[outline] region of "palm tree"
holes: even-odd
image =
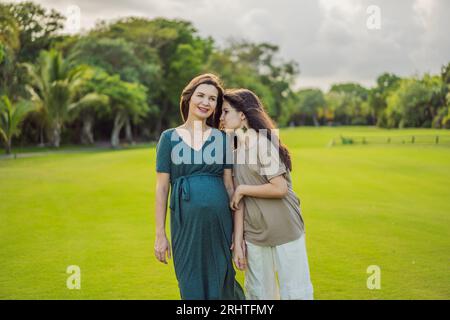
[[[33,110],[33,105],[28,101],[22,100],[14,104],[10,101],[8,97],[4,95],[0,100],[0,137],[4,139],[6,153],[9,154],[11,153],[12,142],[12,138],[20,133],[19,125],[28,113]]]
[[[30,78],[30,85],[28,88],[34,102],[45,110],[50,126],[52,145],[59,148],[62,128],[68,117],[70,106],[84,97],[76,94],[77,92],[88,76],[90,72],[90,67],[83,65],[78,65],[74,66],[70,60],[63,59],[62,54],[54,49],[49,51],[42,51],[36,64],[23,63],[26,69]]]

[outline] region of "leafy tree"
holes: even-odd
[[[4,53],[2,61],[0,64],[0,94],[6,94],[14,100],[18,100],[20,96],[26,96],[25,84],[28,80],[26,78],[26,74],[20,66],[20,63],[27,62],[34,62],[39,55],[39,51],[48,49],[53,41],[58,38],[57,34],[62,28],[65,17],[54,10],[46,10],[41,5],[28,1],[29,2],[11,3],[0,3],[0,43]]]
[[[372,123],[382,126],[385,122],[385,119],[383,117],[383,113],[387,106],[387,98],[390,93],[398,88],[399,82],[402,79],[394,74],[388,73],[384,73],[378,77],[376,82],[377,84],[375,87],[369,90],[369,95],[368,100],[371,111]]]
[[[4,140],[6,153],[9,154],[11,153],[12,143],[12,138],[20,133],[20,129],[19,126],[22,121],[29,112],[32,111],[33,106],[29,101],[21,100],[16,103],[12,103],[7,96],[3,95],[0,100],[0,137]]]
[[[73,120],[79,119],[82,123],[82,127],[80,139],[81,143],[86,144],[94,144],[94,126],[97,119],[102,117],[106,117],[111,113],[110,100],[107,95],[103,93],[108,84],[104,83],[108,77],[107,73],[101,69],[95,69],[95,71],[88,74],[85,80],[78,90],[76,94],[75,102],[69,106],[70,113],[70,118]]]
[[[88,36],[79,39],[70,51],[69,58],[79,63],[88,65],[105,70],[109,74],[119,74],[122,80],[130,82],[134,82],[151,83],[151,77],[155,74],[157,67],[149,63],[149,61],[141,61],[135,54],[133,44],[123,39],[98,38],[96,37]]]
[[[179,107],[179,98],[182,90],[189,80],[198,74],[199,70],[198,61],[206,62],[212,49],[212,39],[203,39],[197,35],[197,31],[190,22],[176,19],[172,20],[161,18],[151,20],[133,17],[121,19],[111,24],[103,23],[99,24],[93,34],[111,38],[122,38],[134,44],[137,56],[152,54],[156,54],[159,70],[152,83],[148,84],[141,82],[147,86],[150,106],[156,106],[157,114],[147,114],[145,119],[154,129],[154,136],[158,136],[163,128],[180,122]],[[180,69],[180,61],[184,61],[184,67]]]
[[[73,66],[72,62],[63,58],[61,53],[55,50],[42,51],[38,60],[35,65],[27,63],[23,64],[27,71],[30,78],[30,85],[28,88],[34,102],[40,106],[50,125],[52,145],[56,147],[60,146],[61,131],[66,120],[68,119],[69,105],[76,102],[75,97],[82,100],[82,97],[76,95],[78,89],[85,79],[84,78],[89,70],[87,66],[83,65]]]
[[[352,83],[345,83],[341,84],[336,84],[332,86],[326,99],[330,110],[332,110],[334,119],[337,123],[349,125],[364,125],[369,122],[370,114],[370,110],[368,100],[369,93],[367,89],[358,84]]]
[[[389,95],[387,101],[388,105],[384,114],[388,127],[431,127],[434,123],[437,127],[441,127],[440,121],[446,117],[446,111],[439,110],[446,107],[446,96],[448,92],[448,88],[443,81],[444,77],[436,75],[425,74],[422,79],[414,78],[410,78],[401,80],[399,87]]]
[[[447,102],[447,105],[440,108],[438,111],[437,115],[434,117],[433,122],[433,127],[437,128],[441,128],[450,129],[450,103]],[[448,93],[447,96],[447,101],[450,101],[450,93]]]
[[[10,5],[0,4],[0,31],[1,29],[0,38],[0,43],[2,43],[3,47],[7,47],[13,50],[17,50],[20,46],[19,33],[19,28],[18,24],[13,15]]]
[[[17,24],[20,32],[19,34],[20,50],[18,57],[18,62],[34,62],[39,56],[40,51],[43,50],[49,49],[52,41],[57,36],[57,32],[63,29],[65,17],[53,9],[49,11],[40,5],[30,1],[28,1],[8,5]]]
[[[10,6],[0,4],[0,82],[0,94],[9,95],[13,96],[14,92],[13,88],[17,88],[16,57],[20,48],[19,29],[17,22],[12,14]]]
[[[421,126],[431,127],[432,122],[437,115],[440,109],[446,105],[446,95],[448,91],[448,88],[443,81],[443,78],[439,75],[433,75],[425,74],[421,81],[426,88],[429,94],[429,99],[424,106],[426,115],[426,122]]]
[[[320,89],[305,89],[299,91],[296,93],[298,97],[297,107],[294,111],[291,117],[293,121],[302,125],[310,123],[314,124],[316,126],[320,126],[318,118],[321,112],[323,112],[325,105],[325,99],[323,94]]]
[[[362,100],[367,100],[368,96],[368,90],[359,84],[355,83],[342,83],[340,84],[333,84],[330,90],[332,92],[343,93],[348,94],[359,97]]]
[[[391,128],[396,127],[402,128],[405,127],[421,127],[426,122],[427,118],[425,107],[428,102],[431,98],[431,95],[422,81],[415,79],[402,79],[398,89],[393,92],[388,96],[386,112],[387,126]]]
[[[442,85],[440,94],[441,102],[436,115],[433,120],[433,127],[440,128],[445,128],[450,129],[450,62],[446,65],[442,66],[441,73],[441,77]]]
[[[131,122],[138,123],[149,110],[149,106],[147,105],[146,88],[142,85],[138,83],[131,83],[122,81],[118,75],[110,76],[105,73],[100,75],[99,84],[99,91],[103,95],[108,96],[109,100],[110,115],[113,119],[114,123],[111,135],[111,146],[115,148],[119,147],[121,130],[125,125],[126,131],[126,140],[133,143],[133,139],[131,129]]]
[[[288,118],[288,102],[292,100],[294,95],[292,86],[298,73],[298,65],[292,61],[286,62],[278,58],[279,47],[268,43],[261,43],[257,44],[240,40],[241,41],[231,39],[225,48],[212,55],[209,64],[215,72],[221,75],[228,87],[233,86],[249,88],[257,93],[262,99],[270,114],[278,123],[281,119],[283,125]]]

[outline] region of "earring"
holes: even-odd
[[[245,135],[245,133],[246,133],[248,129],[244,123],[242,127],[243,128],[241,128]],[[240,121],[245,121],[246,119],[245,115],[241,115],[244,117],[240,119],[242,120]]]

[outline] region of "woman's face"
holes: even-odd
[[[222,113],[220,119],[221,122],[225,129],[232,130],[238,129],[242,127],[243,115],[243,113],[238,111],[231,106],[227,101],[224,101],[222,107]]]
[[[195,90],[190,99],[189,106],[189,113],[193,114],[197,118],[201,120],[205,120],[209,118],[213,113],[216,107],[217,103],[218,93],[218,89],[214,85],[206,84],[200,84]]]

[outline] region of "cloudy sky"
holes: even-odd
[[[386,71],[395,73],[402,76],[420,75],[426,72],[437,73],[442,65],[450,61],[450,0],[444,0],[278,0],[63,0],[33,0],[48,8],[54,8],[67,16],[73,5],[79,7],[81,28],[86,30],[94,26],[97,20],[110,20],[125,16],[134,16],[180,18],[191,21],[202,36],[211,36],[219,43],[224,43],[229,37],[242,38],[256,42],[268,41],[279,46],[281,58],[298,61],[301,73],[297,83],[297,87],[318,87],[327,90],[332,83],[352,81],[371,87],[379,74]]]

